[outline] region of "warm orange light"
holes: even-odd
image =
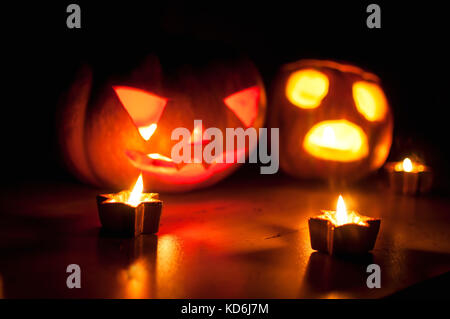
[[[157,283],[161,290],[159,292],[164,295],[173,290],[179,278],[180,272],[181,261],[183,257],[184,250],[182,247],[180,239],[176,236],[172,234],[163,234],[157,238],[158,240],[156,257]]]
[[[357,110],[369,121],[378,121],[382,120],[386,116],[387,110],[387,101],[383,91],[377,84],[369,82],[363,81],[354,82],[352,90]]]
[[[129,190],[125,190],[117,193],[111,194],[107,194],[108,199],[103,202],[106,203],[123,203],[131,206],[136,207],[143,202],[150,202],[157,201],[158,195],[157,193],[143,193],[143,181],[142,174],[140,174],[136,182],[131,191]]]
[[[298,107],[305,109],[312,109],[318,107],[323,99],[328,93],[329,81],[327,76],[321,72],[313,69],[302,69],[291,74],[287,82],[286,89],[286,96],[290,102]]]
[[[322,211],[323,215],[320,217],[330,221],[333,225],[337,226],[341,226],[347,224],[356,224],[361,225],[368,226],[365,220],[369,218],[360,215],[356,212],[347,210],[343,197],[339,194],[336,211]]]
[[[142,174],[140,174],[138,179],[135,184],[132,190],[126,203],[132,206],[137,206],[140,202],[141,196],[143,189],[143,183]]]
[[[197,144],[197,143],[201,144],[203,141],[203,134],[204,130],[202,125],[200,121],[194,128],[190,138],[190,143],[193,144]]]
[[[412,161],[407,157],[401,162],[397,162],[394,167],[395,171],[400,172],[402,171],[407,172],[422,172],[425,170],[425,166],[421,164],[416,163]]]
[[[341,195],[339,195],[336,212],[336,220],[339,225],[342,225],[347,223],[348,217],[346,206],[344,201]]]
[[[157,124],[153,123],[148,126],[143,126],[138,128],[139,132],[143,138],[147,141],[149,140],[152,135],[153,135],[157,127]]]
[[[155,131],[159,120],[167,103],[167,99],[143,90],[135,88],[123,86],[114,86],[113,88],[126,111],[127,111],[140,133],[145,140],[149,140],[152,135]]]
[[[413,169],[412,163],[410,159],[409,158],[405,158],[403,161],[402,166],[403,166],[403,170],[406,172],[411,172]]]
[[[158,153],[150,153],[152,154],[147,154],[147,158],[148,157],[154,160],[160,160],[169,162],[173,162],[174,161],[170,158],[162,155]]]
[[[348,162],[362,159],[368,155],[368,144],[366,135],[360,127],[346,120],[331,120],[329,121],[322,121],[311,128],[306,135],[303,144],[304,149],[309,153],[314,156],[321,159],[344,162]]]
[[[139,259],[128,268],[123,270],[119,273],[119,280],[124,285],[125,291],[124,289],[125,294],[123,297],[132,299],[148,297],[149,274],[148,273],[147,265],[144,260]]]
[[[229,96],[223,100],[225,104],[244,124],[246,127],[250,127],[254,122],[257,117],[258,112],[260,95],[260,91],[259,87],[255,86],[243,90],[233,94]]]

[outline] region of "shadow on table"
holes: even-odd
[[[450,272],[444,274],[434,278],[425,281],[397,292],[387,297],[387,299],[449,299],[450,295],[448,291],[448,287],[450,286]]]
[[[366,271],[368,265],[373,263],[373,255],[369,253],[352,257],[346,256],[339,257],[326,254],[319,252],[313,252],[310,256],[307,266],[304,279],[300,293],[300,297],[315,298],[340,298],[340,295],[333,295],[333,292],[352,291],[366,287],[366,279],[368,275]]]
[[[411,278],[415,279],[408,287],[389,295],[388,298],[401,299],[450,299],[450,294],[448,288],[450,284],[450,253],[427,251],[416,249],[403,249],[404,259],[408,266],[401,271],[403,281],[407,281]],[[388,280],[400,280],[392,275]]]
[[[445,290],[450,279],[450,275],[444,276],[442,280],[429,279],[450,271],[450,253],[426,251],[414,249],[403,249],[395,254],[389,251],[385,254],[379,251],[375,254],[369,253],[361,256],[343,257],[332,256],[318,252],[313,252],[309,259],[300,293],[300,297],[313,298],[369,298],[389,295],[395,298],[430,298],[448,296]],[[367,266],[372,263],[377,264],[381,267],[381,289],[368,289],[366,282],[368,277]]]
[[[116,265],[127,266],[134,263],[138,259],[143,258],[147,259],[150,263],[154,264],[156,260],[158,240],[157,236],[153,234],[149,235],[142,235],[135,238],[118,237],[112,236],[110,234],[100,231],[99,233],[97,245],[98,249],[99,263],[105,265]]]

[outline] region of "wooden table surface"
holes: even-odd
[[[182,194],[161,194],[164,206],[158,235],[144,235],[135,239],[113,238],[102,235],[96,209],[95,195],[101,191],[81,185],[58,183],[31,183],[9,187],[0,192],[0,297],[110,298],[373,298],[388,296],[403,289],[450,271],[450,199],[439,197],[407,197],[390,194],[384,187],[374,183],[364,189],[360,186],[347,189],[343,194],[348,208],[354,208],[365,215],[382,218],[380,233],[372,253],[356,259],[335,258],[313,251],[310,246],[307,222],[308,217],[317,215],[320,209],[334,209],[339,192],[320,185],[303,183],[287,178],[272,176],[258,176],[242,178],[236,176],[206,190]],[[381,289],[369,289],[366,285],[366,266],[373,262],[381,266]],[[81,289],[67,289],[66,284],[66,266],[77,263],[81,268]]]

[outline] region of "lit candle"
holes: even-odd
[[[392,190],[399,193],[411,195],[415,195],[420,193],[424,193],[430,190],[432,185],[432,174],[429,167],[420,163],[414,162],[410,158],[406,157],[403,161],[386,163],[385,168],[389,176],[389,183]]]
[[[127,190],[116,193],[97,195],[97,202],[99,217],[103,228],[108,231],[128,235],[137,236],[143,233],[147,233],[151,234],[157,232],[159,228],[159,223],[162,207],[162,201],[159,201],[159,193],[143,193],[143,184],[142,175],[140,175],[131,191]]]
[[[312,249],[331,254],[358,254],[365,253],[373,249],[379,230],[381,220],[360,215],[354,211],[348,211],[343,198],[339,196],[337,204],[336,211],[322,210],[321,215],[309,219],[309,225],[310,237]]]

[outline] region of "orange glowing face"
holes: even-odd
[[[304,149],[310,154],[318,158],[332,161],[349,162],[358,160],[368,155],[368,144],[366,135],[360,127],[346,120],[334,120],[332,121],[322,121],[311,128],[306,135],[303,142]]]
[[[363,129],[348,120],[342,119],[335,119],[321,122],[312,127],[307,133],[303,141],[303,148],[311,155],[320,159],[342,162],[349,162],[359,160],[365,158],[368,154],[368,144],[367,137]],[[310,110],[318,108],[328,93],[329,87],[328,75],[318,70],[312,69],[302,69],[291,74],[287,81],[286,90],[286,96],[292,104],[301,109]],[[358,81],[353,83],[352,89],[355,106],[359,113],[367,120],[373,122],[380,121],[385,118],[387,111],[387,103],[383,92],[377,84],[365,81]]]
[[[105,83],[93,83],[92,73],[86,72],[85,77],[74,84],[63,123],[62,144],[67,160],[74,168],[76,174],[93,184],[120,189],[128,188],[142,171],[145,186],[150,191],[181,191],[204,187],[214,184],[233,172],[238,166],[238,160],[247,155],[257,145],[248,145],[241,149],[235,148],[232,155],[226,153],[214,154],[214,158],[236,158],[235,163],[222,163],[218,160],[210,163],[195,163],[193,157],[192,162],[177,164],[171,159],[172,147],[180,141],[171,137],[175,128],[185,128],[191,132],[190,143],[193,147],[201,144],[202,150],[211,142],[204,133],[207,128],[217,128],[223,132],[224,138],[222,145],[226,145],[226,128],[260,128],[264,122],[266,107],[264,88],[258,72],[251,62],[239,59],[221,60],[177,68],[172,66],[165,71],[157,56],[150,55],[134,69],[111,75]],[[202,125],[194,126],[194,120],[202,120]]]
[[[174,163],[170,157],[170,151],[163,154],[154,152],[146,154],[142,152],[128,149],[124,151],[133,165],[146,174],[151,174],[175,183],[197,183],[210,177],[214,174],[222,171],[235,164],[233,163],[218,163],[214,162],[210,164],[202,163],[195,163],[192,158],[192,163],[180,164]],[[114,89],[121,103],[128,113],[142,138],[150,144],[153,135],[158,129],[158,123],[163,113],[169,99],[135,88],[119,86]],[[260,101],[260,87],[254,86],[231,94],[223,99],[223,106],[231,111],[239,120],[244,128],[252,127],[257,117]],[[190,139],[192,145],[201,143],[205,147],[211,140],[205,139],[203,135],[205,128],[201,125],[191,129],[192,133]],[[234,150],[233,158],[237,159],[244,157],[248,149],[244,148]],[[226,158],[227,154],[216,154],[216,158]],[[164,138],[170,139],[170,135]]]
[[[285,66],[280,73],[280,77],[274,98],[273,107],[277,108],[272,125],[280,128],[280,163],[282,168],[294,176],[331,178],[337,176],[344,177],[356,173],[355,176],[380,167],[387,158],[392,139],[392,115],[385,95],[376,76],[359,68],[330,61],[305,60]]]
[[[162,114],[167,103],[168,99],[153,94],[140,89],[129,87],[117,86],[113,88],[122,104],[132,119],[143,139],[148,141],[157,128],[157,124]],[[260,87],[254,86],[235,93],[223,99],[224,104],[239,118],[246,128],[252,126],[258,114]],[[203,131],[203,127],[194,127],[192,135],[192,139],[199,139],[198,135]]]

